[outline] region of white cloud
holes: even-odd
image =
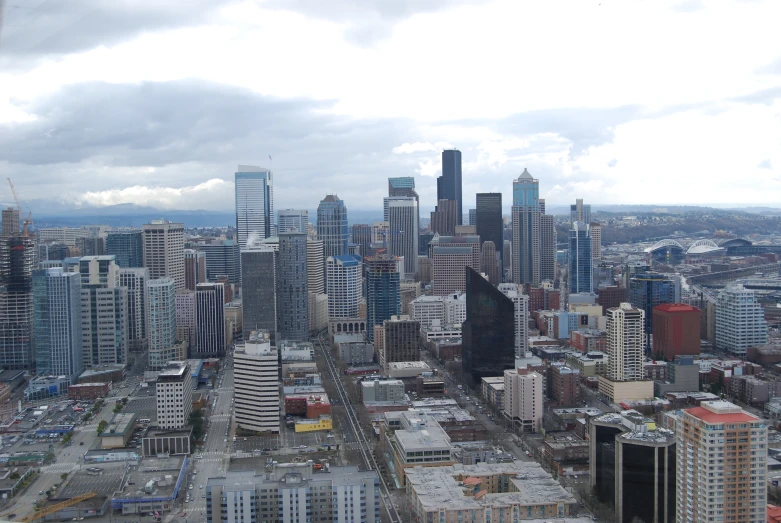
[[[409,154],[421,152],[440,151],[453,148],[452,144],[445,142],[438,142],[434,143],[424,142],[416,142],[414,143],[405,143],[399,146],[394,147],[391,151],[395,154]]]
[[[214,178],[194,186],[176,187],[160,187],[137,185],[120,189],[112,189],[86,192],[77,198],[78,203],[96,206],[108,206],[128,203],[165,209],[201,208],[197,203],[193,206],[193,202],[212,199],[216,196],[225,197],[233,192],[233,184],[225,180]]]

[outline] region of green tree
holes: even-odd
[[[9,478],[13,480],[16,480],[20,478],[20,475],[16,472],[14,472],[10,474]]]
[[[203,415],[202,410],[198,409],[199,410],[192,411],[189,417],[189,423],[193,428],[193,432],[192,436],[195,441],[200,440],[202,436],[203,432]]]
[[[101,420],[98,425],[97,427],[97,431],[99,434],[103,432],[108,425],[108,422],[104,421],[106,420]]]
[[[63,481],[68,477],[68,473],[66,472],[60,475],[61,480],[63,480]]]

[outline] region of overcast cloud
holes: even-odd
[[[501,191],[510,203],[512,181],[526,167],[537,179],[550,205],[563,205],[579,197],[594,203],[701,203],[781,204],[781,50],[778,43],[779,2],[679,1],[478,2],[305,0],[229,1],[31,0],[7,7],[0,35],[0,171],[12,178],[22,199],[47,199],[74,206],[132,203],[160,208],[230,210],[233,204],[233,173],[240,162],[274,169],[277,207],[314,208],[325,193],[336,192],[354,209],[380,209],[389,176],[415,176],[424,211],[434,206],[441,149],[455,146],[463,151],[464,208],[473,207],[475,192]],[[0,201],[12,200],[5,190]]]

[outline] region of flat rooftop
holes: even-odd
[[[79,377],[80,380],[86,377],[95,376],[107,373],[122,371],[125,367],[122,365],[103,365],[94,368],[86,369]]]
[[[455,510],[483,510],[486,506],[499,505],[519,505],[523,506],[544,505],[560,502],[572,504],[578,503],[574,497],[536,463],[515,461],[508,463],[488,463],[482,462],[475,465],[461,465],[434,467],[415,467],[405,471],[408,488],[415,492],[424,510],[450,509]],[[474,487],[459,485],[459,481],[464,482],[469,479],[487,478],[498,475],[511,476],[510,482],[515,492],[487,494],[477,498],[466,494],[474,491]]]
[[[136,413],[116,413],[99,437],[125,436],[132,428],[136,418]]]
[[[136,470],[132,471],[128,476],[128,481],[135,484],[126,486],[121,495],[115,497],[124,499],[133,498],[171,497],[184,462],[184,456],[172,456],[165,458],[156,457],[143,459]],[[158,481],[151,493],[145,492],[144,487],[152,480]],[[165,475],[172,475],[170,483],[165,481]]]
[[[111,496],[116,492],[120,491],[125,470],[126,463],[122,462],[115,463],[107,463],[83,465],[79,471],[71,473],[66,485],[57,494],[57,499],[70,499],[76,496],[90,492],[94,492],[100,496]]]
[[[389,369],[420,369],[425,370],[430,368],[426,362],[422,361],[405,361],[403,362],[392,362],[388,363]]]

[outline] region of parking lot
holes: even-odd
[[[137,415],[137,419],[150,419],[153,426],[156,422],[156,416],[157,412],[156,403],[156,398],[153,396],[140,398],[135,397],[130,399],[123,409],[123,412],[130,413],[134,413]]]

